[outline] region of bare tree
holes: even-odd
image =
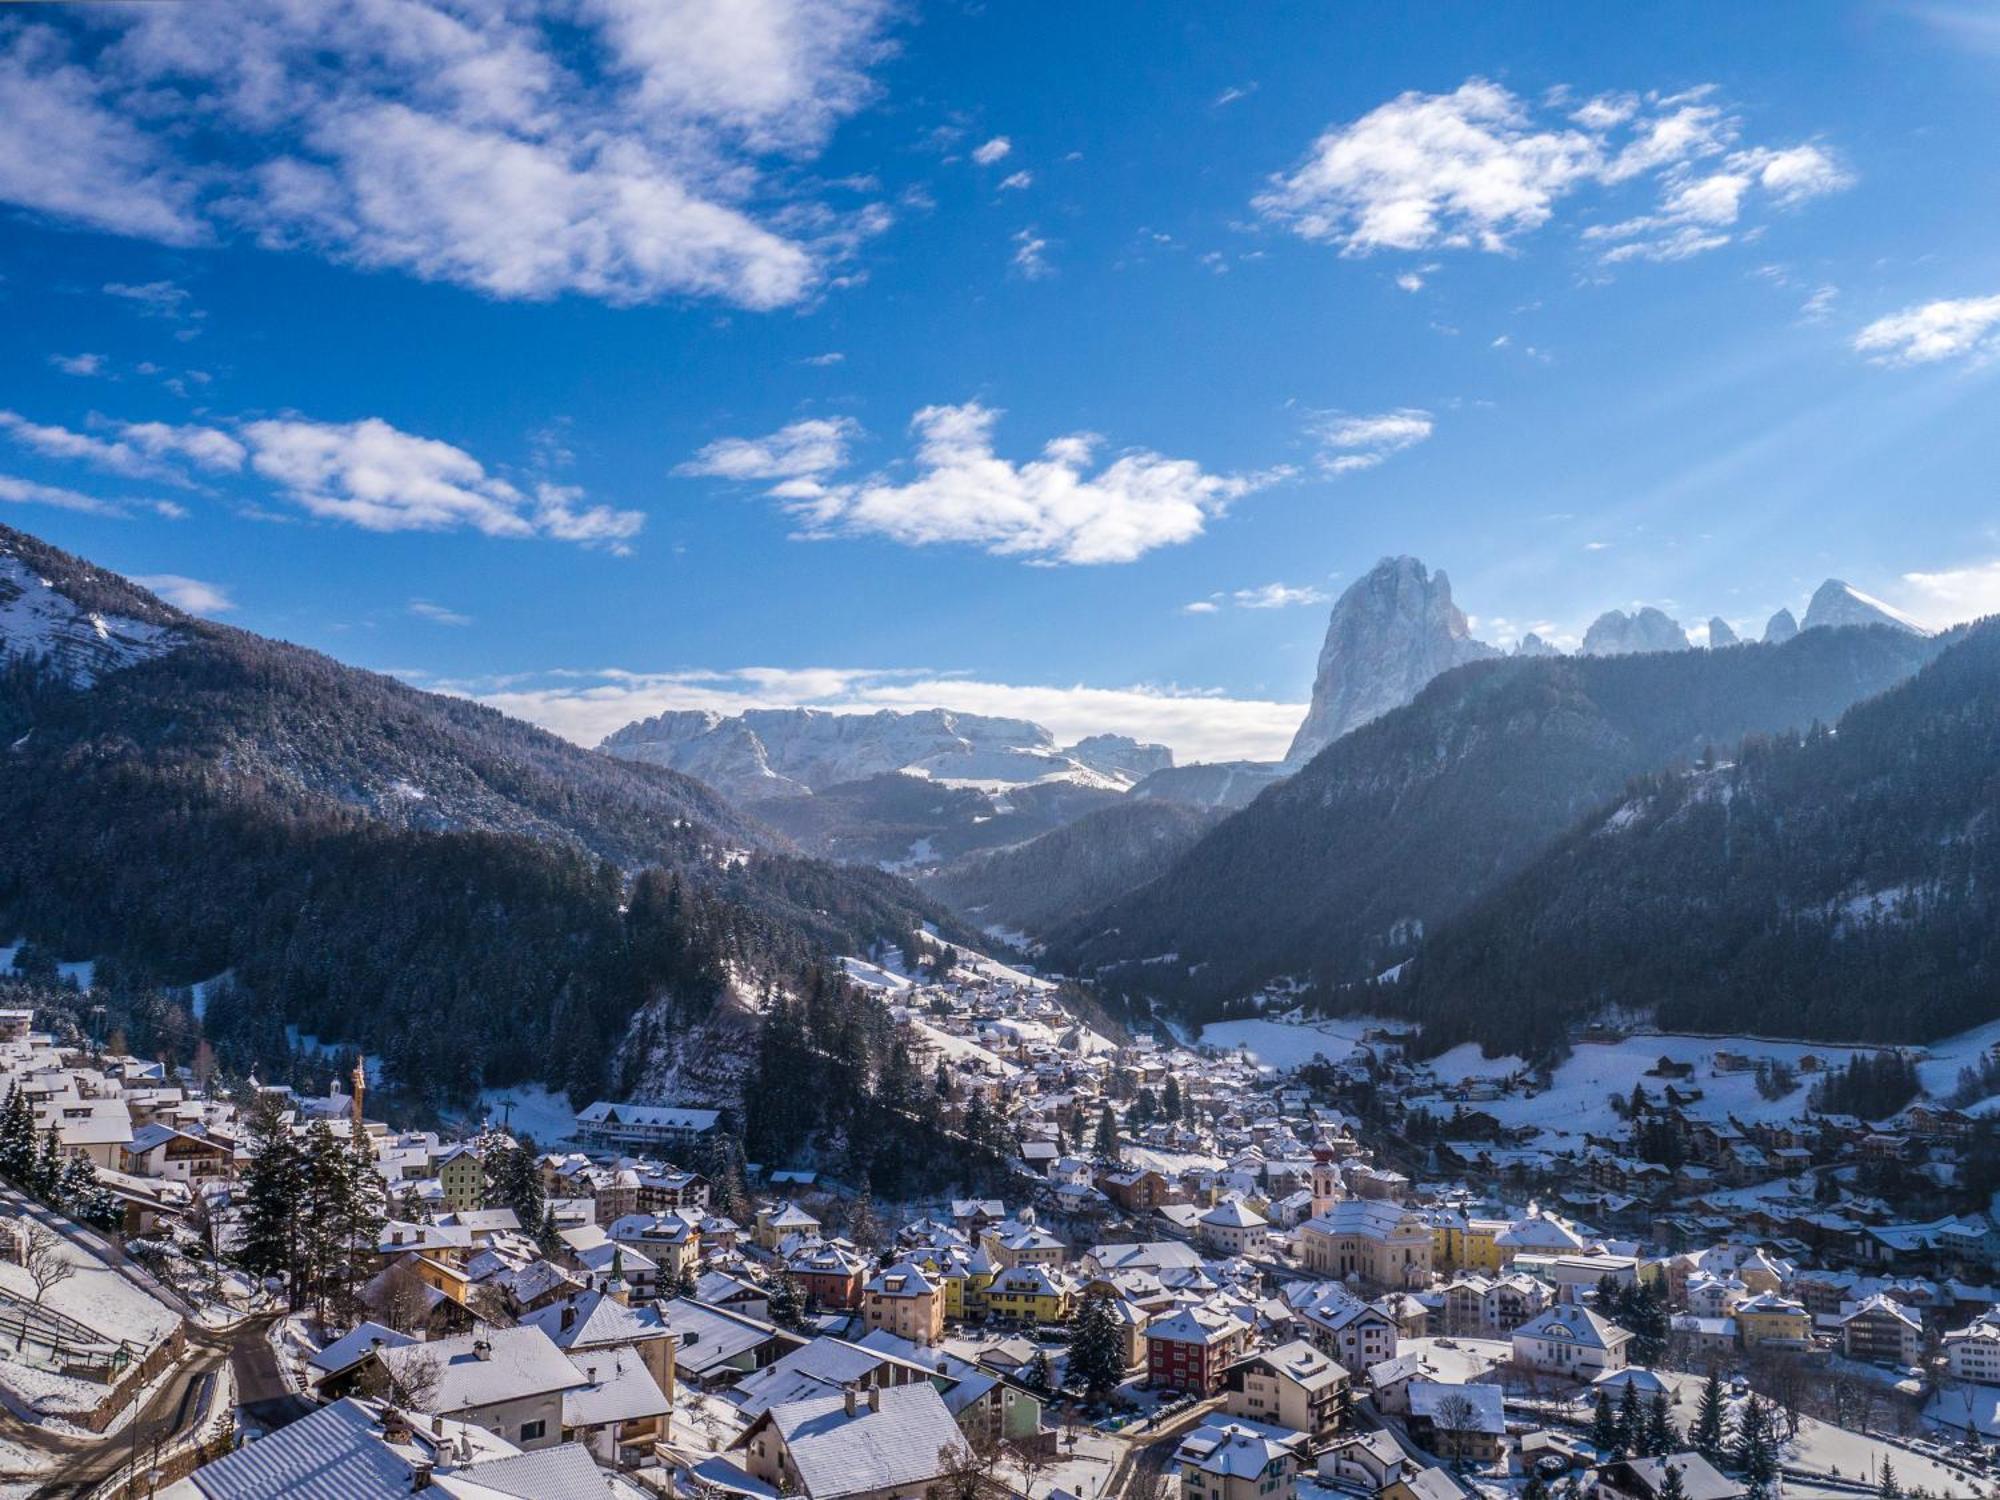
[[[991,1485],[994,1460],[991,1450],[983,1451],[968,1442],[942,1444],[938,1452],[940,1491],[941,1500],[981,1500],[982,1493]]]
[[[386,1400],[410,1412],[429,1413],[443,1386],[443,1366],[436,1354],[419,1346],[407,1346],[401,1351],[378,1351],[359,1383],[364,1394]]]
[[[39,1306],[48,1292],[77,1273],[78,1267],[60,1236],[39,1222],[30,1220],[26,1224],[26,1243],[23,1264],[35,1286],[34,1304]]]
[[[1433,1425],[1448,1450],[1444,1456],[1450,1459],[1455,1469],[1462,1469],[1467,1434],[1475,1429],[1478,1419],[1478,1409],[1468,1397],[1455,1393],[1444,1397],[1439,1401],[1433,1415]]]
[[[1021,1477],[1021,1492],[1025,1500],[1033,1500],[1036,1483],[1051,1470],[1054,1463],[1054,1455],[1049,1444],[1039,1434],[1010,1446],[1010,1456]]]
[[[364,1293],[363,1300],[374,1315],[389,1327],[403,1333],[414,1333],[426,1323],[430,1308],[431,1290],[405,1261],[393,1266]]]

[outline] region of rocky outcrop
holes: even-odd
[[[1828,579],[1815,591],[1800,629],[1882,625],[1927,637],[1931,632],[1914,620],[1880,600],[1865,594],[1840,579]]]
[[[1084,738],[1068,748],[1066,754],[1086,767],[1105,775],[1123,779],[1130,785],[1155,772],[1172,767],[1174,763],[1173,751],[1167,746],[1139,741],[1127,736],[1115,734],[1098,734]]]
[[[1319,661],[1309,710],[1287,754],[1286,765],[1299,766],[1347,732],[1411,701],[1428,682],[1452,667],[1501,654],[1494,648],[1470,637],[1467,619],[1453,602],[1448,579],[1442,570],[1432,573],[1414,556],[1386,558],[1342,594],[1334,606]]]
[[[1708,626],[1708,645],[1710,649],[1720,649],[1740,644],[1740,638],[1728,622],[1719,617],[1711,617]]]
[[[1558,648],[1545,640],[1538,633],[1530,632],[1517,641],[1513,655],[1532,658],[1558,656],[1562,654]]]
[[[1772,615],[1766,625],[1763,637],[1764,644],[1782,644],[1796,637],[1799,632],[1798,622],[1789,609],[1781,608]]]
[[[1582,654],[1592,656],[1614,656],[1690,649],[1690,643],[1680,624],[1656,608],[1647,606],[1630,615],[1615,609],[1600,615],[1586,633],[1581,649]]]

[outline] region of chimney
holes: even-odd
[[[414,1493],[428,1490],[431,1486],[433,1469],[429,1462],[420,1461],[412,1465],[410,1489]]]
[[[442,1439],[445,1431],[444,1420],[441,1415],[432,1415],[431,1431],[434,1439]]]
[[[881,1388],[877,1386],[871,1386],[868,1391],[868,1407],[871,1412],[879,1412],[881,1408]]]
[[[848,1417],[854,1417],[857,1413],[857,1402],[855,1390],[849,1388],[844,1393],[844,1414]]]
[[[492,1353],[491,1342],[484,1338],[480,1338],[473,1343],[472,1350],[475,1358],[481,1361],[490,1361]]]
[[[560,1331],[567,1331],[574,1327],[576,1316],[576,1311],[573,1304],[563,1306],[560,1317]]]

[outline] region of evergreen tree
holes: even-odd
[[[802,1332],[808,1327],[808,1309],[804,1289],[788,1269],[781,1269],[770,1291],[768,1302],[768,1310],[771,1321],[780,1327],[793,1332]]]
[[[302,1151],[283,1119],[274,1094],[260,1097],[248,1126],[251,1160],[242,1180],[243,1214],[238,1260],[246,1270],[261,1278],[280,1277],[289,1279],[290,1305],[296,1311],[303,1295],[297,1278],[300,1256],[300,1213],[305,1197],[308,1166]]]
[[[554,1259],[560,1254],[563,1246],[556,1219],[554,1207],[550,1205],[545,1208],[536,1238],[537,1247],[545,1258]]]
[[[4,1110],[0,1110],[0,1176],[18,1185],[26,1186],[32,1180],[36,1150],[32,1108],[18,1084],[10,1087]]]
[[[1768,1409],[1754,1392],[1745,1403],[1739,1420],[1733,1456],[1736,1467],[1741,1474],[1753,1500],[1766,1500],[1778,1475],[1778,1451]]]
[[[1020,1378],[1023,1385],[1045,1401],[1054,1395],[1054,1384],[1048,1356],[1045,1350],[1037,1349],[1035,1354],[1021,1372]]]
[[[46,1201],[54,1197],[61,1174],[61,1154],[59,1137],[55,1126],[51,1123],[44,1135],[41,1148],[30,1177],[30,1188],[35,1195]]]
[[[1094,1145],[1095,1153],[1099,1159],[1107,1162],[1118,1161],[1121,1156],[1117,1118],[1110,1104],[1106,1103],[1102,1108],[1097,1122]]]
[[[1643,1450],[1645,1422],[1635,1383],[1629,1380],[1623,1385],[1617,1412],[1617,1446],[1628,1455],[1639,1455]]]
[[[1111,1310],[1108,1294],[1098,1291],[1086,1295],[1073,1320],[1069,1336],[1067,1370],[1068,1382],[1082,1390],[1088,1401],[1104,1402],[1122,1381],[1125,1371],[1122,1336],[1117,1318]]]
[[[1182,1092],[1175,1076],[1170,1072],[1163,1087],[1162,1108],[1165,1118],[1173,1124],[1182,1121],[1184,1109]]]
[[[1667,1463],[1663,1468],[1663,1477],[1656,1494],[1658,1500],[1687,1500],[1687,1493],[1681,1475],[1683,1466]]]
[[[87,1157],[77,1156],[67,1160],[63,1165],[54,1195],[55,1206],[72,1218],[98,1228],[114,1228],[122,1218],[122,1209],[117,1199],[100,1184],[94,1164]]]
[[[1678,1449],[1678,1436],[1671,1417],[1665,1392],[1657,1389],[1652,1395],[1646,1416],[1642,1446],[1645,1454],[1652,1457],[1665,1457]]]
[[[1882,1464],[1876,1493],[1879,1500],[1900,1500],[1904,1493],[1889,1459],[1885,1456]]]
[[[1590,1441],[1599,1452],[1606,1455],[1614,1454],[1620,1446],[1618,1420],[1613,1408],[1608,1391],[1602,1387],[1598,1388],[1590,1431]]]
[[[1724,1460],[1727,1438],[1724,1404],[1719,1375],[1712,1368],[1699,1399],[1696,1417],[1690,1436],[1693,1448],[1712,1464],[1720,1465]]]

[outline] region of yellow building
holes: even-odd
[[[472,1145],[461,1143],[448,1148],[438,1157],[436,1173],[440,1182],[445,1203],[453,1212],[466,1212],[484,1207],[485,1189],[485,1170],[483,1160]]]
[[[986,1292],[987,1307],[992,1316],[1027,1323],[1061,1323],[1069,1317],[1075,1302],[1074,1286],[1060,1271],[1041,1266],[1022,1266],[1002,1271],[994,1277]]]
[[[1737,1304],[1733,1312],[1741,1342],[1746,1350],[1763,1346],[1802,1349],[1810,1345],[1812,1321],[1802,1302],[1767,1291]]]

